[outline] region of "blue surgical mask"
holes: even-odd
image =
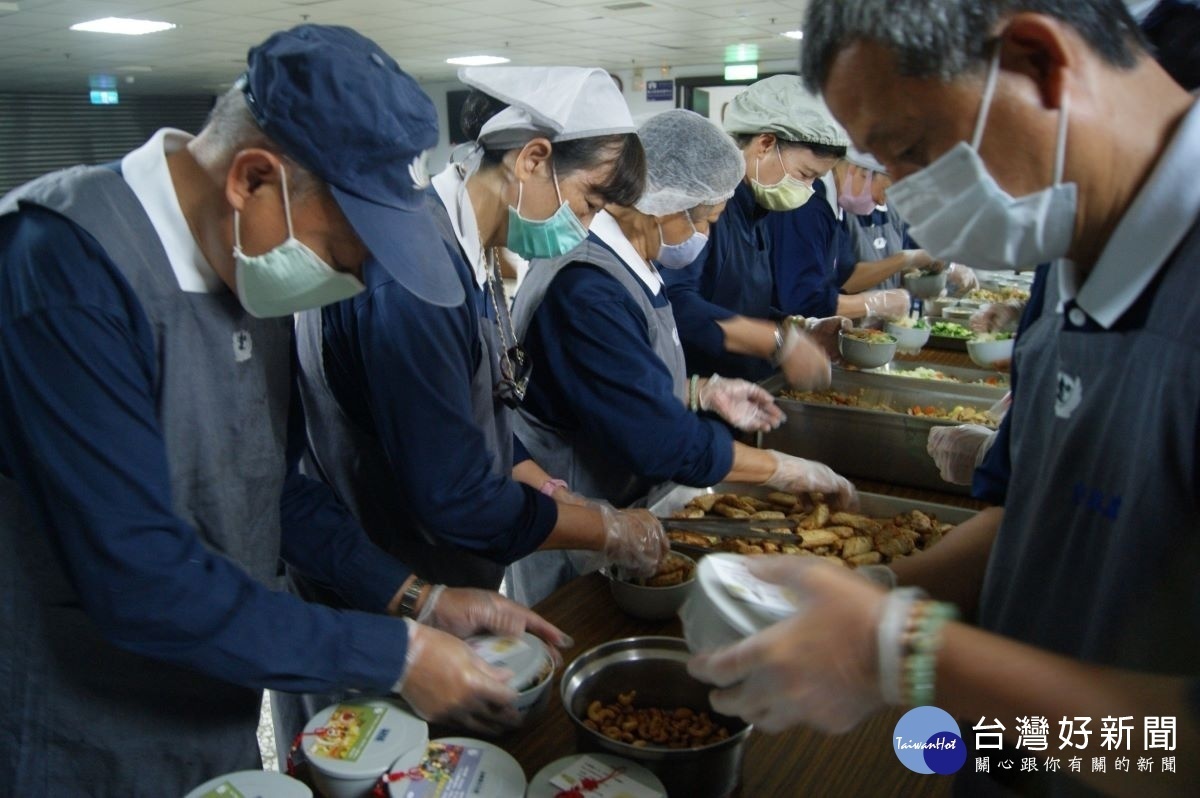
[[[506,247],[527,260],[555,258],[570,252],[587,238],[587,230],[561,195],[556,174],[552,169],[556,194],[561,204],[555,213],[545,220],[531,220],[520,215],[520,207],[523,194],[523,182],[518,186],[518,202],[516,207],[509,206]]]
[[[239,212],[234,210],[234,228],[235,246],[233,252],[237,294],[244,309],[257,318],[280,317],[344,300],[364,290],[365,286],[353,275],[335,270],[310,248],[294,236],[285,168],[280,172],[288,236],[284,242],[262,255],[248,256],[241,251]]]
[[[661,222],[658,226],[660,234],[660,249],[655,261],[658,265],[668,269],[677,269],[684,268],[694,263],[708,242],[708,237],[697,230],[689,215],[684,214],[692,228],[693,234],[685,241],[679,244],[666,244],[663,236]]]

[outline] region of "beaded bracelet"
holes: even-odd
[[[690,379],[689,396],[689,407],[692,412],[699,412],[699,401],[698,390],[699,374],[693,374]]]
[[[898,706],[904,703],[902,669],[905,652],[903,641],[913,606],[927,598],[927,594],[918,588],[907,587],[891,590],[886,597],[877,631],[877,641],[879,684],[882,696],[888,704]]]
[[[931,704],[935,696],[935,683],[937,655],[942,643],[942,632],[946,624],[958,617],[953,605],[938,602],[926,601],[913,608],[913,630],[907,641],[907,649],[902,670],[904,682],[902,689],[907,706],[923,706]]]

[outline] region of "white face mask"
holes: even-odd
[[[989,173],[978,152],[999,72],[999,48],[995,49],[972,142],[960,142],[931,165],[888,188],[888,201],[910,225],[909,235],[935,257],[984,269],[1005,269],[1030,267],[1064,257],[1072,243],[1077,207],[1077,187],[1074,183],[1062,184],[1069,111],[1069,96],[1063,95],[1056,147],[1053,186],[1017,199],[1006,193]]]
[[[248,257],[241,250],[239,213],[234,210],[234,228],[235,244],[233,255],[235,261],[237,294],[242,305],[251,315],[260,318],[280,317],[344,300],[364,290],[362,282],[352,275],[335,270],[310,248],[294,236],[287,185],[286,170],[281,168],[281,180],[288,234],[284,242],[262,255]]]
[[[695,261],[708,243],[708,236],[698,231],[691,219],[690,215],[685,212],[685,217],[692,229],[692,235],[682,243],[676,244],[666,244],[661,223],[658,224],[660,235],[660,247],[658,255],[654,260],[661,266],[668,269],[678,269],[687,267]]]

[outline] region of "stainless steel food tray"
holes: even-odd
[[[935,426],[956,424],[951,422],[887,411],[810,403],[789,399],[777,399],[778,403],[789,419],[779,430],[759,435],[759,446],[819,461],[846,475],[913,487],[969,495],[969,487],[950,484],[941,479],[936,466],[926,449],[929,431]],[[868,401],[901,408],[917,405],[949,409],[961,405],[985,411],[994,403],[994,397],[969,396],[940,383],[920,383],[894,378],[886,385],[868,375],[839,371],[834,374],[833,389],[844,392],[861,392]],[[770,389],[771,380],[763,384]]]
[[[856,511],[872,517],[889,517],[914,509],[936,517],[939,521],[957,525],[974,516],[977,511],[947,505],[872,493],[859,493],[860,506]],[[649,508],[655,515],[666,516],[677,511],[698,495],[716,493],[732,493],[762,497],[772,490],[763,486],[735,483],[722,483],[710,488],[697,488],[677,485],[663,487],[654,502]],[[708,553],[708,549],[678,544],[672,546],[689,554],[702,555]]]
[[[965,397],[971,397],[998,400],[1009,390],[1008,376],[999,372],[946,366],[931,362],[909,361],[894,361],[876,369],[862,370],[848,368],[835,370],[835,374],[842,372],[848,375],[860,375],[865,378],[880,380],[879,385],[891,385],[931,386],[961,393]],[[910,372],[920,368],[926,368],[940,372],[960,382],[903,376],[905,372]],[[986,384],[983,380],[999,377],[1004,381],[998,385]]]

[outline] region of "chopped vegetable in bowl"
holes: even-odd
[[[864,328],[857,328],[851,330],[843,331],[842,335],[849,338],[870,344],[892,344],[896,343],[896,338],[888,333],[882,331]]]
[[[971,339],[975,334],[968,328],[953,322],[938,321],[933,324],[931,330],[931,334],[937,336],[961,339]]]

